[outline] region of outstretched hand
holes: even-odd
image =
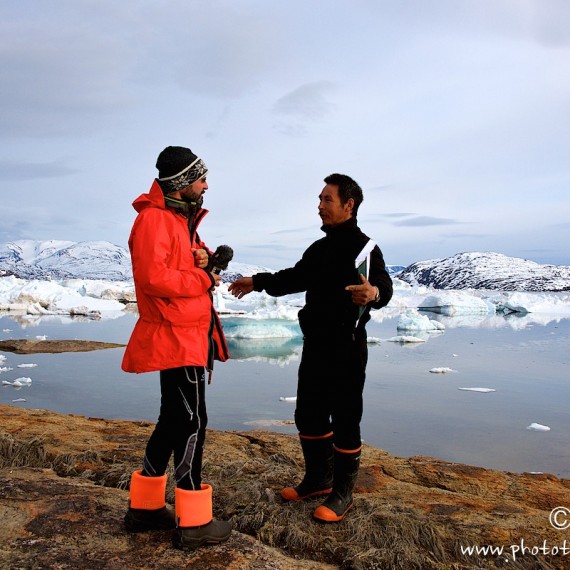
[[[358,305],[365,305],[375,300],[378,291],[377,287],[371,285],[364,275],[360,274],[360,278],[362,283],[361,285],[350,285],[344,288],[346,291],[350,291],[352,295],[352,302]]]
[[[253,289],[253,281],[252,277],[241,277],[229,285],[228,290],[233,296],[239,299],[250,293]]]

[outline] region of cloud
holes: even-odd
[[[389,213],[383,214],[379,217],[392,218],[398,218],[414,216],[416,214],[412,213],[401,212],[403,213],[396,212],[392,212],[394,213]]]
[[[96,129],[107,112],[122,109],[134,99],[126,88],[125,75],[133,60],[134,49],[121,36],[112,36],[99,29],[74,25],[61,29],[57,21],[46,24],[39,15],[35,14],[29,19],[24,18],[16,25],[3,25],[0,29],[0,71],[2,75],[2,110],[0,116],[0,130],[2,137],[51,136],[80,132],[87,127]]]
[[[334,109],[334,105],[327,100],[327,95],[334,90],[334,84],[328,81],[319,81],[305,84],[278,99],[274,105],[273,109],[276,114],[289,115],[310,120],[319,120],[326,116]]]
[[[566,0],[532,0],[531,5],[531,10],[529,16],[530,24],[534,33],[536,40],[543,45],[550,48],[561,48],[570,45],[570,3]]]
[[[37,163],[13,161],[0,161],[0,180],[9,181],[17,181],[34,180],[50,178],[57,178],[67,176],[75,173],[78,171],[56,161],[48,163]]]
[[[416,216],[414,217],[394,222],[394,226],[419,227],[448,225],[463,223],[456,220],[451,219],[447,218],[443,218],[428,216]]]
[[[307,124],[320,122],[334,111],[335,106],[329,99],[330,94],[335,90],[335,86],[332,82],[323,80],[304,84],[294,90],[279,98],[275,103],[272,110],[275,115],[287,118],[274,125],[278,131],[289,136],[302,136],[308,132]]]
[[[371,187],[369,187],[365,189],[365,193],[373,192],[384,191],[388,190],[393,187],[390,183],[385,185],[379,185]]]
[[[270,233],[273,235],[286,234],[293,234],[298,235],[298,234],[306,231],[310,231],[314,230],[314,225],[310,225],[312,226],[308,226],[290,229],[278,230]]]
[[[158,152],[170,143],[195,147],[211,168],[210,215],[202,230],[208,244],[213,236],[233,245],[264,244],[264,250],[250,246],[245,253],[273,267],[291,263],[320,232],[316,198],[324,172],[355,172],[366,196],[358,217],[364,230],[384,238],[389,257],[413,260],[477,248],[538,247],[559,252],[559,260],[567,260],[568,201],[564,199],[568,181],[570,76],[568,72],[569,0],[462,0],[336,3],[333,10],[325,0],[278,2],[215,0],[201,2],[140,0],[136,5],[106,1],[3,2],[0,8],[0,188],[4,228],[31,239],[102,239],[125,244],[135,214],[130,205],[135,196],[148,190]],[[454,230],[473,231],[473,235],[443,235]]]

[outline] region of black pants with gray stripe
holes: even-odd
[[[188,366],[160,371],[161,401],[159,417],[154,430],[147,444],[144,460],[143,475],[160,476],[165,473],[171,455],[174,454],[175,478],[177,487],[188,490],[199,490],[201,483],[202,456],[207,422],[207,416],[205,400],[205,368]]]

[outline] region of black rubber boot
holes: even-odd
[[[156,510],[136,509],[129,508],[124,518],[124,524],[127,531],[132,532],[141,532],[153,530],[169,530],[175,528],[175,518],[173,510],[165,506],[165,507]]]
[[[195,527],[182,528],[180,527],[176,528],[172,536],[172,542],[174,547],[184,550],[193,550],[202,546],[209,545],[218,544],[228,539],[231,533],[232,528],[230,523],[226,521],[213,520],[208,524]]]
[[[282,489],[281,494],[282,498],[289,501],[304,500],[312,497],[330,493],[332,489],[333,477],[333,454],[332,433],[326,436],[318,438],[309,438],[300,434],[300,441],[303,453],[305,464],[305,474],[303,479],[299,485]]]
[[[323,504],[314,511],[313,517],[320,522],[338,522],[342,520],[346,514],[353,506],[353,491],[358,473],[360,461],[360,451],[351,453],[341,452],[335,449],[334,454],[334,476],[333,489]]]

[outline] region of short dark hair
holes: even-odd
[[[350,198],[354,200],[354,205],[351,216],[355,218],[359,207],[363,200],[363,193],[361,188],[357,182],[350,177],[344,174],[332,173],[324,179],[325,184],[337,185],[339,197],[343,205],[347,203]]]

